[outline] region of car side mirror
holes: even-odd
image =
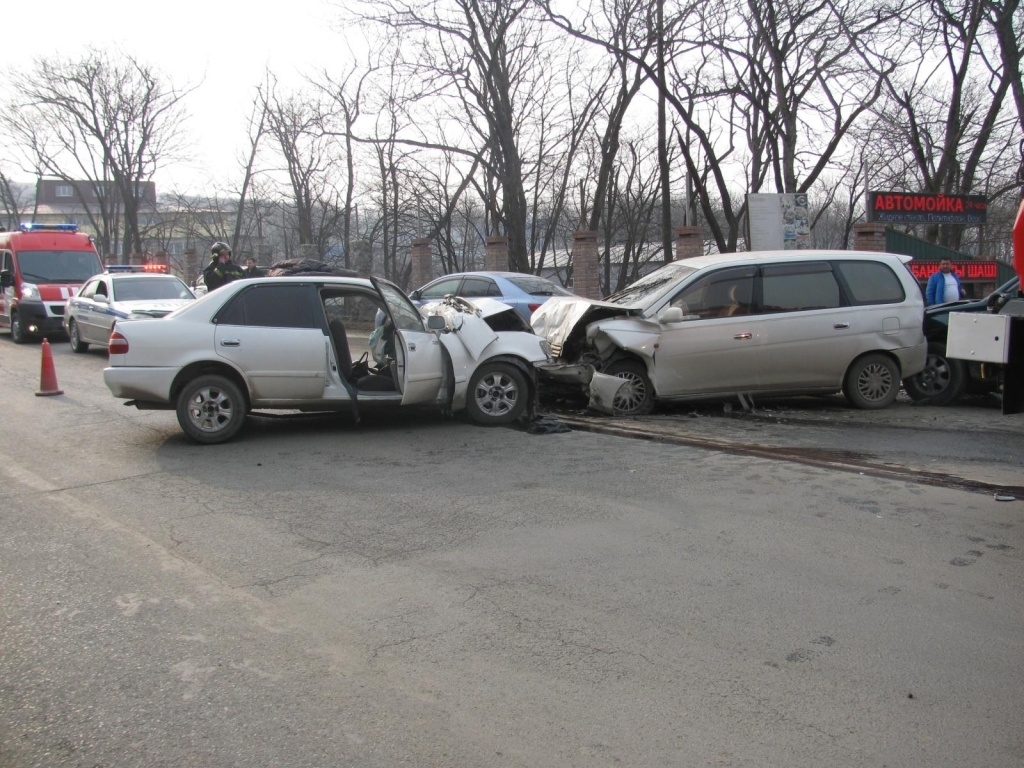
[[[412,300],[420,300],[422,294],[420,290],[416,289],[409,294],[409,298]]]
[[[998,312],[1010,297],[1004,294],[996,292],[989,296],[987,302],[987,309],[991,312]]]
[[[436,331],[447,331],[447,323],[446,318],[440,315],[429,315],[427,318],[427,326],[429,330]]]
[[[663,324],[669,324],[683,322],[686,318],[682,309],[679,307],[670,306],[662,310],[657,317],[658,321]]]
[[[102,303],[109,303],[109,298],[104,294],[94,294],[93,299],[95,302]]]

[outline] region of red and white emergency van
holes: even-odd
[[[18,231],[0,232],[0,287],[2,291],[2,312],[0,316],[0,329],[9,329],[14,342],[20,344],[33,337],[64,333],[62,322],[67,300],[75,295],[82,284],[92,276],[103,271],[103,266],[92,240],[88,235],[77,231],[77,224],[48,225],[32,223],[21,225]]]

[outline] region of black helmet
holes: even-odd
[[[229,245],[223,242],[216,242],[211,247],[211,254],[213,259],[216,259],[221,253],[226,252],[229,256],[231,253],[231,249]]]

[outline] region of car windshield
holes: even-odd
[[[644,307],[669,290],[681,280],[696,271],[694,268],[674,262],[662,267],[641,278],[624,289],[613,294],[603,300],[608,302],[628,306],[640,305]]]
[[[534,296],[550,296],[563,295],[567,296],[572,294],[556,284],[544,278],[525,274],[507,277],[508,281],[524,292]]]
[[[32,283],[82,283],[103,270],[95,253],[86,251],[41,250],[39,251],[20,251],[17,255],[18,263],[22,275],[25,280]]]
[[[177,299],[191,299],[193,295],[184,283],[174,278],[152,277],[140,277],[122,280],[113,280],[114,301],[170,300]]]

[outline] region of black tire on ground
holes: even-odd
[[[245,400],[239,388],[229,379],[223,376],[213,374],[201,376],[187,383],[177,396],[176,411],[179,424],[188,437],[201,444],[215,444],[225,442],[234,437],[244,423],[247,409]]]
[[[869,410],[887,407],[893,403],[900,389],[899,369],[896,363],[886,355],[879,353],[863,355],[852,363],[844,380],[843,392],[848,401],[857,408]]]
[[[903,387],[914,402],[925,402],[931,405],[945,405],[951,403],[965,390],[967,380],[966,361],[946,358],[946,344],[933,343],[929,344],[925,369],[914,376],[903,380]]]
[[[500,362],[484,362],[474,373],[469,384],[466,407],[470,417],[476,423],[484,426],[509,424],[520,418],[528,407],[529,389],[526,378],[522,372],[512,364]]]
[[[68,334],[71,351],[75,353],[83,353],[89,350],[89,344],[82,341],[79,329],[75,320],[69,320]]]
[[[615,414],[628,416],[648,414],[652,411],[655,403],[654,388],[647,374],[646,368],[639,362],[631,360],[621,360],[611,364],[603,373],[625,379],[627,383],[618,389],[613,402],[613,409]]]
[[[23,344],[28,340],[21,323],[19,313],[15,310],[10,317],[10,331],[13,342],[17,344]]]

